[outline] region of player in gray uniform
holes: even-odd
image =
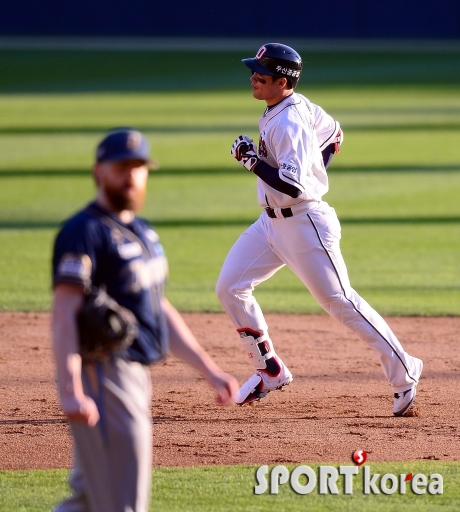
[[[393,389],[394,397],[393,413],[397,416],[405,416],[413,405],[423,365],[421,360],[406,353],[400,343],[383,318],[351,287],[340,248],[341,227],[335,212],[321,197],[329,190],[326,169],[334,153],[338,152],[343,136],[340,125],[320,107],[294,91],[303,68],[299,53],[286,45],[270,43],[262,46],[254,57],[242,61],[252,71],[251,82],[255,99],[266,101],[267,107],[259,122],[260,139],[258,147],[249,137],[242,135],[233,144],[231,153],[242,166],[257,175],[258,203],[264,209],[258,220],[242,234],[231,249],[223,265],[216,287],[217,296],[236,327],[255,372],[240,389],[236,401],[241,405],[255,401],[292,382],[292,374],[276,352],[260,307],[252,294],[255,287],[286,265],[298,276],[324,310],[353,331],[377,352],[383,372]]]
[[[58,387],[63,411],[69,420],[74,441],[74,463],[70,481],[73,494],[55,509],[60,512],[147,512],[149,508],[152,451],[150,375],[148,365],[165,357],[169,345],[173,353],[203,374],[216,391],[219,403],[228,403],[239,389],[236,380],[220,370],[198,343],[175,308],[162,295],[167,272],[167,262],[157,234],[146,222],[134,215],[143,205],[148,175],[149,149],[146,139],[136,130],[120,130],[111,133],[99,144],[94,169],[97,191],[96,199],[66,222],[56,238],[53,259],[53,280],[54,296],[52,325]],[[84,299],[84,291],[94,286],[106,288],[108,294],[136,316],[138,332],[131,346],[123,352],[110,354],[93,361],[83,361],[79,354],[77,318]]]

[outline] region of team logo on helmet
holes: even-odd
[[[300,71],[292,69],[278,65],[277,67],[276,65],[276,72],[280,74],[295,77],[300,77]]]
[[[267,49],[265,45],[258,50],[258,51],[256,55],[256,59],[260,59],[265,53]]]

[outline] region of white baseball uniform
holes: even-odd
[[[321,108],[295,92],[275,106],[267,108],[259,122],[260,134],[258,157],[279,171],[280,179],[298,188],[302,193],[295,198],[276,190],[259,178],[257,182],[258,202],[265,209],[256,222],[241,235],[231,249],[223,265],[216,287],[217,296],[239,332],[257,333],[253,337],[268,342],[265,349],[270,353],[264,357],[276,355],[268,333],[268,327],[260,307],[253,295],[254,287],[268,279],[286,264],[298,276],[324,310],[348,327],[377,352],[384,373],[395,393],[402,392],[417,383],[421,370],[421,361],[405,352],[399,341],[385,321],[351,286],[340,248],[341,228],[335,210],[321,199],[328,190],[328,179],[320,151],[330,144],[340,129],[339,124]],[[263,359],[252,347],[248,354],[256,369],[264,368]]]

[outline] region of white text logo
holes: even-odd
[[[305,465],[297,466],[291,472],[285,465],[278,465],[269,470],[268,464],[258,468],[255,475],[257,484],[254,488],[254,494],[259,495],[268,491],[271,494],[278,494],[280,486],[288,483],[295,493],[306,495],[317,489],[318,494],[353,494],[354,477],[360,473],[359,467],[353,466],[319,466],[316,473],[310,466]],[[427,475],[419,473],[414,475],[410,473],[397,475],[389,473],[381,475],[379,473],[371,474],[371,466],[363,466],[362,476],[363,494],[393,494],[397,492],[401,494],[406,494],[407,487],[411,489],[414,494],[419,495],[427,493],[432,495],[443,494],[443,476],[437,473]]]

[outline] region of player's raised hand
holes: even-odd
[[[243,166],[248,170],[252,171],[255,166],[259,161],[257,154],[257,147],[252,139],[245,135],[240,135],[235,141],[231,149],[231,153],[234,158]]]

